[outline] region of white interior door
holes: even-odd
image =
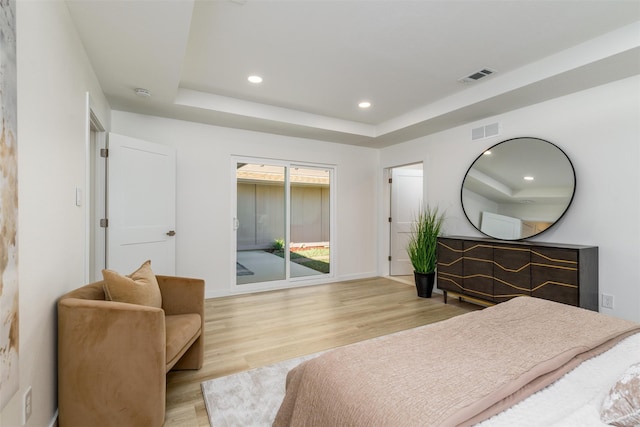
[[[421,204],[423,195],[423,174],[422,165],[409,168],[392,168],[391,199],[390,250],[391,254],[390,269],[390,275],[413,275],[413,268],[406,251],[406,247],[410,234],[411,226]]]
[[[110,133],[108,143],[107,212],[108,216],[107,239],[107,268],[127,274],[133,271],[149,258],[153,269],[156,274],[175,275],[175,241],[176,153],[174,148],[129,137]]]

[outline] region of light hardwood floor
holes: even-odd
[[[196,371],[169,372],[167,379],[167,403],[165,427],[209,427],[208,419],[200,387],[202,381],[256,368],[292,358],[443,320],[480,307],[450,298],[447,306],[443,302],[442,295],[436,294],[430,299],[417,298],[414,286],[386,278],[373,278],[291,289],[212,299],[205,301],[205,353],[203,369]]]

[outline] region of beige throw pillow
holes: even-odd
[[[124,276],[112,270],[102,270],[104,281],[104,291],[107,300],[149,306],[158,308],[162,308],[162,299],[159,287],[155,275],[151,269],[151,261],[149,260],[144,263],[134,272],[128,276]]]
[[[640,362],[629,367],[611,389],[602,404],[600,417],[603,422],[620,427],[631,427],[640,425]]]

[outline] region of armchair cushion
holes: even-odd
[[[195,312],[191,314],[168,315],[165,317],[166,339],[166,371],[168,372],[200,336],[201,326],[201,316]]]
[[[104,290],[106,299],[111,301],[143,305],[158,308],[162,308],[162,297],[156,277],[151,268],[151,261],[149,260],[144,263],[135,271],[128,276],[124,276],[117,272],[110,270],[102,270],[104,281]]]

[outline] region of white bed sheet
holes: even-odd
[[[634,363],[640,362],[640,332],[625,339],[606,352],[584,362],[552,384],[506,410],[476,425],[478,427],[578,427],[608,426],[600,420],[600,409],[602,401],[625,370]]]

